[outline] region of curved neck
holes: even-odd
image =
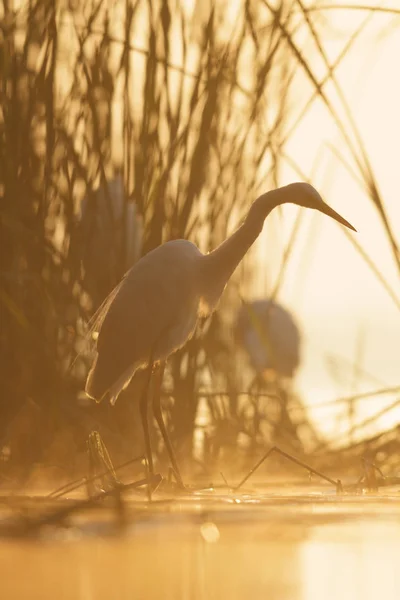
[[[258,198],[253,204],[243,224],[228,238],[223,243],[210,253],[204,257],[205,279],[207,282],[207,286],[222,286],[221,293],[223,288],[249,249],[258,237],[262,230],[265,219],[268,215],[281,201],[275,190]]]

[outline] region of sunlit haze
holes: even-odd
[[[400,587],[400,91],[400,0],[7,0],[0,7],[0,600],[133,600],[398,600]]]
[[[399,309],[347,238],[342,228],[322,215],[307,213],[302,218],[301,230],[286,275],[280,295],[282,302],[293,310],[302,326],[306,342],[303,368],[299,374],[298,383],[307,405],[354,393],[397,384],[400,371],[400,316]],[[400,211],[398,177],[400,126],[400,88],[398,78],[394,76],[400,51],[398,27],[391,16],[375,14],[335,73],[343,91],[362,139],[387,210],[391,217],[393,232],[400,242]],[[399,298],[398,287],[398,272],[378,215],[361,187],[333,152],[333,148],[348,161],[346,145],[320,100],[315,100],[287,145],[287,153],[331,205],[355,226],[358,232],[354,237],[378,268]],[[282,209],[284,218],[274,214],[267,223],[258,245],[260,259],[259,272],[265,277],[256,278],[256,294],[261,296],[271,290],[278,271],[283,249],[298,209],[288,205]],[[332,63],[346,43],[349,34],[357,29],[366,15],[355,12],[327,11],[325,17],[327,21],[325,47]],[[325,432],[337,430],[336,411],[330,412],[312,412]],[[363,417],[392,402],[393,396],[387,401],[370,399],[360,404],[359,415]],[[302,100],[298,106],[293,98],[292,119],[296,117],[307,100],[306,83],[302,82]],[[300,176],[287,164],[282,170],[281,183],[288,183]],[[337,355],[338,365],[335,380],[327,366],[328,354]],[[399,421],[399,408],[380,421],[380,427]],[[354,378],[354,363],[372,377],[360,376]],[[328,93],[341,115],[341,104],[334,93]],[[265,272],[265,255],[272,256],[268,263],[270,270]],[[379,34],[386,23],[388,34],[383,38]],[[327,93],[332,91],[332,86],[327,86]],[[352,4],[366,5],[360,1]],[[361,340],[361,356],[358,349]]]

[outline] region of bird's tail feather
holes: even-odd
[[[128,367],[115,381],[110,384],[104,381],[104,374],[107,370],[100,365],[99,355],[97,355],[89,372],[85,388],[86,394],[97,402],[101,402],[107,396],[112,406],[114,405],[119,395],[129,384],[139,365],[136,363]]]
[[[101,387],[99,384],[99,369],[97,368],[98,360],[98,355],[96,355],[92,366],[89,372],[86,383],[85,387],[85,391],[88,396],[98,402],[102,400],[104,394],[101,391]]]
[[[112,406],[114,405],[119,395],[129,384],[134,374],[137,369],[137,365],[131,365],[117,380],[108,390],[109,400]]]

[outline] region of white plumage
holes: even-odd
[[[90,396],[99,400],[108,393],[110,402],[114,404],[121,391],[126,387],[137,370],[146,367],[151,357],[154,362],[159,362],[184,345],[194,332],[200,312],[200,306],[204,305],[201,292],[201,260],[203,256],[195,245],[185,240],[175,240],[166,243],[147,254],[130,269],[118,287],[117,293],[111,303],[100,317],[100,329],[97,344],[97,355],[87,381],[87,391]]]

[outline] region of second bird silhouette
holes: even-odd
[[[215,309],[222,293],[233,272],[261,232],[266,218],[275,207],[287,203],[317,210],[331,217],[343,225],[355,231],[354,227],[324,202],[320,195],[311,185],[304,183],[295,183],[262,194],[254,201],[242,225],[216,249],[205,255],[192,243],[186,240],[175,240],[164,243],[141,258],[128,272],[103,305],[98,320],[99,327],[95,360],[87,378],[86,393],[97,402],[107,398],[114,405],[121,391],[127,386],[138,369],[148,368],[149,381],[154,364],[163,362],[172,353],[183,346],[193,336],[199,317],[209,316]],[[178,482],[183,485],[181,476],[170,440],[163,421],[159,394],[155,394],[153,406],[154,414],[161,431]],[[148,424],[148,385],[140,402],[141,416],[149,471],[153,473],[153,465]]]

